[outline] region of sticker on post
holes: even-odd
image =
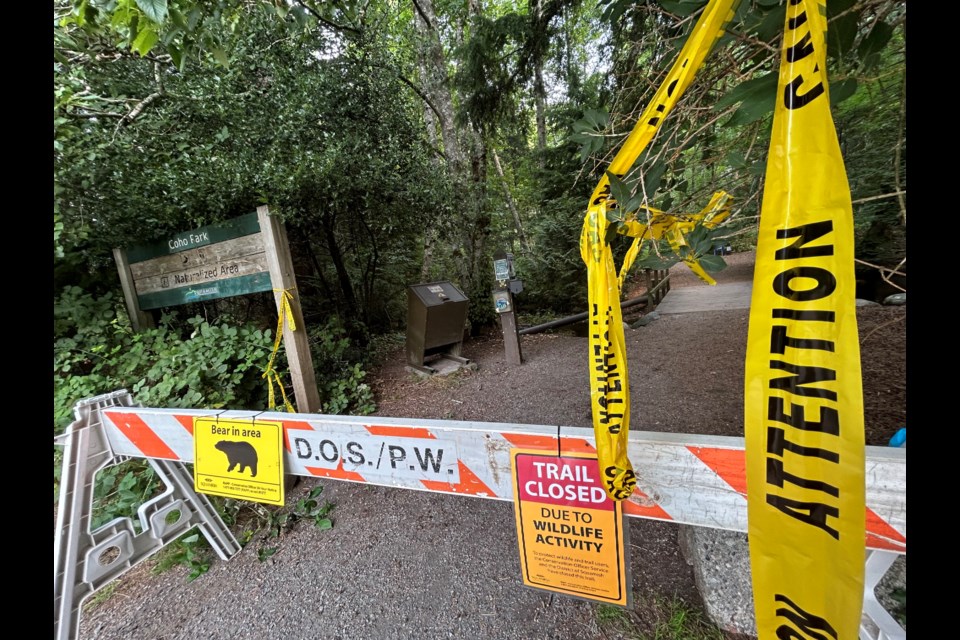
[[[630,607],[632,595],[629,586],[629,566],[625,554],[622,504],[611,499],[603,488],[596,454],[565,453],[560,457],[544,451],[526,451],[514,449],[510,454],[521,568],[525,585],[591,600]]]
[[[214,417],[199,417],[194,419],[195,465],[194,470],[195,490],[201,493],[282,506],[284,501],[282,425],[278,422],[265,422],[249,420],[218,420]]]

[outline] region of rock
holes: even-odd
[[[651,313],[646,314],[640,318],[634,323],[630,326],[635,329],[649,324],[660,317],[659,312],[655,311],[649,312]]]
[[[857,307],[875,306],[879,306],[879,303],[869,300],[857,298],[855,302]]]
[[[882,305],[895,305],[897,306],[906,304],[906,291],[901,293],[891,294],[884,299]]]
[[[757,630],[753,606],[751,572],[747,537],[745,533],[700,527],[680,525],[679,538],[681,550],[688,564],[692,567],[697,587],[703,599],[706,612],[713,622],[726,632],[756,636]]]

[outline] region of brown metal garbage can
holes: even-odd
[[[469,300],[453,283],[444,281],[412,285],[408,286],[408,303],[406,345],[407,362],[409,366],[428,373],[434,373],[433,369],[425,364],[437,356],[446,357],[462,363],[470,363],[460,356]]]

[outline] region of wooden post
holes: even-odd
[[[522,364],[522,355],[518,330],[514,308],[514,302],[513,295],[509,290],[506,292],[509,297],[509,311],[499,313],[507,363],[517,365]]]
[[[127,257],[126,251],[121,248],[113,248],[113,254],[119,274],[127,311],[134,331],[138,332],[155,326],[154,320],[151,314],[140,309],[134,284],[134,280]]]
[[[283,341],[291,374],[297,410],[302,413],[320,413],[321,403],[311,356],[305,321],[303,315],[285,228],[278,218],[269,214],[268,206],[259,206],[257,212],[278,311],[281,307],[282,292],[286,290],[292,295],[289,304],[297,329],[292,332],[287,323],[283,323]]]

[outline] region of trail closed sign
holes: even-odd
[[[628,571],[629,564],[625,560],[622,506],[608,496],[602,483],[596,454],[564,454],[558,457],[550,452],[513,449],[511,455],[515,512],[523,580],[525,585],[591,600],[629,607],[631,599]]]

